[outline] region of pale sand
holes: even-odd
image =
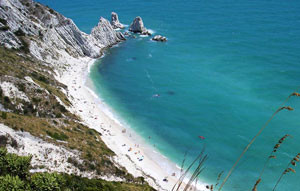
[[[177,177],[171,176],[171,172],[169,172],[160,165],[161,161],[157,161],[151,160],[152,149],[151,149],[141,142],[142,139],[132,132],[132,136],[129,137],[128,129],[126,133],[122,133],[123,127],[121,123],[111,117],[107,112],[107,106],[99,99],[96,96],[86,84],[89,70],[95,61],[95,59],[85,58],[73,59],[73,58],[66,61],[71,65],[65,70],[59,71],[60,75],[57,79],[68,86],[68,92],[66,92],[73,105],[69,110],[77,114],[87,126],[96,130],[102,134],[102,139],[105,143],[116,155],[113,160],[118,164],[126,168],[128,172],[136,176],[142,176],[147,177],[146,180],[151,186],[158,190],[171,190],[176,182],[180,172],[179,168],[175,168],[175,164],[173,163],[174,169],[171,171],[176,173]],[[206,191],[205,184],[202,183],[197,185],[198,190]],[[168,177],[168,182],[163,181],[164,177]],[[163,159],[166,161],[170,164],[173,164],[167,159]],[[137,160],[143,156],[144,156],[142,161]],[[139,144],[139,148],[135,147],[135,144]],[[127,151],[131,147],[132,151]],[[141,153],[134,154],[139,151]],[[121,146],[125,144],[127,146]]]

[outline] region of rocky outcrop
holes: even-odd
[[[167,40],[167,38],[163,36],[159,35],[157,35],[153,37],[152,40],[155,41],[166,42]]]
[[[125,39],[124,35],[120,32],[115,32],[112,26],[109,22],[109,21],[101,17],[97,26],[93,28],[90,36],[91,42],[95,43],[96,44],[102,45],[105,47],[111,46],[112,45],[120,41]]]
[[[120,23],[118,16],[118,14],[114,12],[112,12],[111,15],[111,24],[114,29],[124,29],[125,27],[124,25]]]
[[[75,24],[71,19],[67,18],[48,7],[42,5],[31,0],[0,0],[0,45],[10,48],[18,49],[24,47],[28,48],[35,58],[52,63],[55,58],[57,61],[60,55],[71,55],[72,57],[87,56],[94,58],[99,57],[103,48],[113,45],[125,39],[121,33],[115,31],[112,25],[106,19],[101,18],[97,26],[94,27],[90,35],[79,30]],[[26,40],[30,36],[30,40]]]
[[[151,35],[151,34],[144,26],[144,24],[142,18],[139,16],[137,16],[133,21],[130,26],[129,31],[136,33],[139,33],[143,35]]]

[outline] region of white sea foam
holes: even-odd
[[[119,44],[116,44],[111,47],[112,48],[120,47],[119,46]]]
[[[155,31],[151,29],[147,29],[151,34],[155,34],[156,31]]]
[[[88,71],[87,69],[88,73],[88,75],[91,71],[91,67],[94,65],[95,61],[96,60],[89,62],[88,65]]]
[[[121,121],[120,117],[118,117],[116,113],[100,98],[102,97],[100,97],[91,89],[94,89],[88,86],[90,85],[86,84],[86,87],[87,89],[95,99],[95,102],[100,105],[103,112],[116,123],[121,126],[124,126],[124,123],[121,123]]]
[[[176,168],[180,169],[181,171],[181,167],[176,164],[176,166],[175,164]]]
[[[95,99],[100,99],[97,94],[93,91],[87,86],[86,89],[87,87],[87,89],[90,93]]]

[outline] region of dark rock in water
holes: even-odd
[[[137,58],[136,57],[132,57],[132,60],[136,60]]]
[[[129,31],[139,33],[141,33],[147,29],[145,28],[141,17],[139,16],[137,16],[131,24],[129,30]]]
[[[146,35],[151,36],[152,34],[147,30],[141,33],[142,35]]]
[[[118,17],[117,13],[113,12],[111,14],[111,24],[114,29],[124,29],[125,28],[123,24],[120,23]]]
[[[137,16],[131,24],[129,30],[130,31],[135,33],[139,33],[143,35],[151,35],[151,33],[145,28],[141,17],[139,16]]]
[[[130,36],[131,35],[127,32],[122,33],[126,36]]]
[[[173,91],[167,91],[167,94],[171,95],[175,95],[175,92]]]
[[[160,35],[157,35],[153,37],[152,40],[155,41],[166,42],[167,40],[167,38]]]
[[[116,35],[118,38],[118,39],[122,40],[126,40],[125,36],[120,32],[117,32]]]

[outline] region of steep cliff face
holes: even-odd
[[[38,59],[51,62],[52,58],[58,59],[62,55],[68,54],[74,57],[82,56],[97,57],[101,56],[101,49],[105,47],[110,46],[124,40],[123,35],[115,31],[109,22],[105,19],[101,18],[98,24],[92,31],[90,35],[80,31],[71,19],[67,18],[48,7],[42,5],[31,0],[0,0],[0,44],[5,46],[5,47],[18,49],[21,48],[29,48],[30,52]]]

